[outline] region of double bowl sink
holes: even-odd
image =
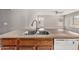
[[[34,30],[30,30],[32,31],[27,31],[23,34],[28,35],[49,35],[50,33],[49,32],[44,30],[45,31],[41,31],[37,30],[38,31]]]

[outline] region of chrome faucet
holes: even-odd
[[[33,20],[32,24],[31,25],[32,27],[35,21],[36,23],[36,32],[39,28],[38,27],[38,23],[40,23],[40,21],[38,20]]]

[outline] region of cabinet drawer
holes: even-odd
[[[16,38],[3,38],[2,40],[1,38],[1,43],[0,43],[2,46],[7,45],[17,45],[17,42]]]
[[[1,50],[16,50],[18,48],[14,47],[1,47]]]
[[[36,41],[32,39],[33,40],[29,39],[22,39],[20,40],[19,41],[19,46],[34,46],[36,42]]]
[[[43,40],[38,42],[39,44],[37,45],[42,46],[44,45],[45,46],[52,46],[53,45],[53,41],[51,41],[47,40],[49,41]]]

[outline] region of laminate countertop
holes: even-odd
[[[23,35],[25,34],[19,31],[15,30],[16,31],[13,31],[0,35],[0,38],[50,38],[63,39],[79,39],[79,34],[69,31],[60,31],[52,32],[48,35]]]

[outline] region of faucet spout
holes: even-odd
[[[32,24],[30,25],[33,26],[34,24],[35,21],[36,23],[36,32],[39,28],[38,27],[38,21],[37,20],[33,20]]]
[[[30,25],[33,26],[34,22],[38,23],[37,22],[36,20],[33,20],[32,24]]]

